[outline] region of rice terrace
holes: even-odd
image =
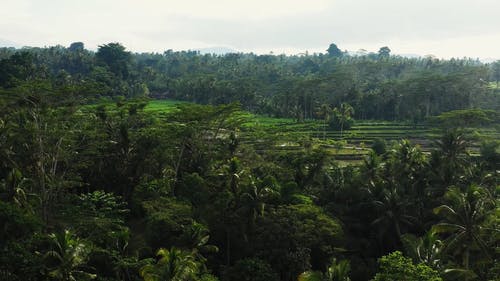
[[[259,141],[251,134],[254,130],[263,131],[270,135],[280,136],[272,146],[264,146],[259,149],[282,150],[299,150],[304,148],[303,142],[307,140],[312,146],[325,148],[332,158],[345,165],[361,163],[365,156],[369,154],[374,141],[395,142],[406,138],[412,143],[417,145],[425,152],[429,152],[434,147],[433,143],[437,140],[442,129],[435,127],[431,124],[425,125],[421,124],[415,125],[410,122],[366,121],[358,122],[342,135],[338,130],[325,129],[323,122],[316,120],[301,122],[291,118],[276,118],[253,114],[246,112],[241,112],[245,119],[241,132],[242,143],[258,145]],[[144,109],[147,112],[152,112],[157,114],[168,113],[176,109],[176,105],[184,102],[169,100],[151,100]],[[476,138],[500,139],[498,128],[481,126],[480,128],[467,128],[470,135]],[[479,143],[471,142],[468,149],[472,155],[479,155]]]

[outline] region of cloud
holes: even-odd
[[[114,41],[122,42],[130,49],[138,51],[162,51],[166,49],[191,49],[216,45],[232,47],[240,50],[266,52],[273,50],[283,50],[288,52],[319,51],[323,52],[330,43],[335,42],[343,49],[375,49],[379,46],[388,45],[396,51],[415,53],[438,53],[443,56],[460,53],[467,56],[500,57],[500,18],[496,14],[500,9],[500,3],[496,0],[377,0],[260,0],[248,1],[226,0],[141,0],[89,0],[85,1],[69,0],[38,1],[34,0],[6,1],[0,15],[0,37],[21,43],[40,46],[59,44],[67,45],[74,41],[84,41],[90,47]]]

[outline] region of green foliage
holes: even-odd
[[[124,202],[122,202],[120,197],[113,194],[98,190],[91,193],[83,194],[72,200],[71,204],[61,211],[61,219],[71,226],[80,237],[87,239],[97,245],[104,247],[110,244],[114,244],[128,241],[128,229],[125,225],[125,218],[129,211]]]
[[[7,203],[0,201],[0,228],[3,230],[0,233],[0,245],[3,245],[8,242],[12,239],[20,239],[30,237],[36,230],[40,228],[41,222],[34,216],[26,213],[21,209],[10,203]]]
[[[323,281],[324,276],[323,275],[321,272],[315,271],[308,271],[299,275],[298,280],[299,281]]]
[[[97,217],[105,217],[119,219],[123,220],[124,216],[128,211],[124,202],[121,202],[120,198],[110,193],[98,190],[91,193],[84,194],[80,195],[79,199],[82,203],[78,204],[83,210],[87,211],[90,216]]]
[[[435,269],[440,267],[441,260],[441,256],[443,248],[444,243],[439,238],[436,231],[431,229],[421,237],[417,237],[412,234],[406,234],[402,236],[402,241],[404,246],[405,252],[416,263],[423,263]]]
[[[386,58],[390,56],[390,52],[391,52],[390,48],[386,46],[379,48],[378,54],[379,58]]]
[[[252,242],[258,254],[258,256],[270,263],[273,268],[281,274],[295,278],[300,273],[308,270],[310,266],[309,262],[310,260],[315,267],[322,268],[329,262],[329,258],[335,250],[335,247],[340,244],[343,235],[342,230],[338,222],[325,214],[321,208],[313,205],[292,205],[280,207],[273,212],[262,218],[255,229],[256,235]]]
[[[53,250],[50,250],[44,253],[44,257],[46,264],[49,269],[48,276],[56,280],[68,281],[77,280],[89,280],[94,279],[97,275],[89,273],[85,267],[89,252],[89,246],[82,241],[77,237],[76,237],[68,230],[64,230],[66,231],[50,234],[49,237],[52,243]]]
[[[149,102],[148,102],[146,108],[145,106],[145,111],[148,112],[152,112],[157,113],[155,112],[164,113],[168,113],[174,110],[176,110],[178,104],[182,103],[183,102],[172,100],[153,100]]]
[[[493,140],[489,141],[485,141],[481,142],[480,151],[482,159],[487,163],[493,167],[491,168],[498,168],[500,164],[500,141],[496,140]]]
[[[218,281],[219,279],[215,276],[211,274],[203,274],[199,277],[199,281]]]
[[[334,115],[330,120],[329,124],[329,128],[335,130],[339,131],[344,130],[349,130],[354,124],[354,120],[350,118],[344,119],[344,117],[338,115]]]
[[[206,227],[193,221],[193,225],[187,226],[179,239],[179,244],[187,249],[191,249],[191,254],[199,261],[203,263],[207,261],[204,255],[217,253],[219,250],[217,246],[212,245],[208,244],[210,238],[209,231]]]
[[[0,227],[3,231],[0,231],[0,280],[10,280],[14,281],[29,280],[38,280],[40,273],[43,269],[40,256],[35,254],[34,250],[37,240],[35,237],[42,227],[42,222],[34,215],[26,212],[14,204],[0,201]]]
[[[101,62],[108,67],[110,71],[116,75],[117,77],[126,79],[129,74],[129,66],[131,58],[131,54],[129,52],[125,51],[125,47],[119,43],[108,43],[110,44],[100,45],[96,55],[97,60]]]
[[[17,52],[9,58],[0,60],[0,87],[11,88],[21,85],[23,81],[30,79],[34,79],[38,70],[34,64],[33,54],[27,51]]]
[[[341,138],[343,130],[347,130],[351,128],[351,127],[354,123],[354,119],[353,121],[352,116],[354,114],[354,110],[352,106],[346,103],[342,103],[340,107],[338,108],[334,108],[333,111],[333,115],[331,119],[329,124],[330,128],[341,131]]]
[[[421,122],[426,118],[449,111],[473,108],[497,109],[498,97],[487,86],[498,81],[497,63],[486,65],[471,59],[438,60],[431,58],[418,58],[412,59],[390,55],[389,47],[381,47],[378,53],[362,54],[353,56],[341,51],[334,43],[330,45],[326,53],[301,56],[284,56],[245,54],[229,54],[222,56],[202,55],[192,51],[132,54],[120,43],[110,43],[101,45],[96,53],[86,50],[81,42],[74,42],[69,48],[59,46],[45,48],[25,48],[21,50],[2,49],[2,72],[0,76],[0,84],[10,88],[35,79],[46,79],[70,93],[86,99],[96,99],[102,96],[118,96],[135,97],[148,95],[159,98],[172,98],[204,104],[224,104],[239,101],[244,109],[257,113],[280,117],[294,118],[301,121],[316,118],[316,109],[320,104],[339,105],[344,102],[354,105],[356,119],[366,119],[405,120]]]
[[[195,280],[198,273],[200,264],[188,253],[176,248],[166,249],[162,248],[157,251],[158,260],[156,264],[152,264],[146,265],[140,269],[140,274],[144,281],[178,281]]]
[[[330,44],[328,49],[327,50],[329,56],[334,57],[341,57],[343,54],[343,52],[338,48],[336,44],[332,43],[333,44]]]
[[[485,239],[492,229],[486,229],[484,224],[491,214],[495,212],[496,204],[488,190],[480,186],[472,185],[467,187],[463,191],[456,187],[450,188],[445,195],[446,204],[439,206],[434,209],[434,213],[443,218],[443,221],[434,225],[432,229],[438,233],[445,233],[449,235],[445,241],[445,250],[452,256],[456,256],[460,257],[462,266],[465,271],[471,270],[471,257],[478,256],[482,257],[486,262],[491,261],[491,249]]]
[[[350,269],[351,271],[350,262],[347,260],[342,260],[338,261],[334,258],[332,261],[330,266],[328,266],[325,276],[327,281],[350,281],[349,275]]]
[[[145,231],[147,240],[153,249],[157,249],[161,247],[168,246],[177,245],[178,239],[182,234],[185,228],[189,226],[193,223],[191,206],[186,203],[172,199],[164,198],[156,200],[143,202],[143,207],[146,212],[146,227]]]
[[[350,281],[351,279],[349,278],[350,264],[348,260],[342,260],[338,262],[334,257],[331,263],[327,268],[326,272],[324,273],[319,272],[315,271],[308,271],[303,273],[299,275],[298,280],[301,281]]]
[[[435,123],[440,126],[444,128],[462,128],[479,127],[490,126],[493,124],[498,124],[500,118],[497,112],[492,110],[470,109],[466,109],[462,110],[457,110],[453,111],[445,112],[434,118],[431,122]]]
[[[0,49],[0,228],[0,280],[90,279],[111,281],[164,280],[217,280],[217,276],[233,280],[296,280],[296,276],[335,280],[367,280],[374,275],[376,258],[402,248],[418,266],[401,257],[383,260],[396,266],[386,266],[378,277],[417,273],[434,276],[424,263],[448,278],[494,280],[498,274],[496,255],[498,216],[497,132],[490,125],[496,124],[498,103],[495,66],[469,60],[409,59],[390,55],[390,50],[381,47],[380,53],[351,56],[332,45],[327,54],[297,56],[241,54],[217,56],[168,51],[162,54],[130,54],[120,43],[103,44],[96,53],[84,49],[84,44],[77,42],[68,47]],[[435,119],[449,127],[490,126],[478,129],[475,135],[488,140],[478,150],[478,141],[452,129],[439,138],[431,123],[420,125],[425,119],[445,113]],[[396,142],[385,152],[383,140],[412,139]],[[379,155],[364,148],[364,143],[372,142]],[[347,260],[334,260],[341,256],[353,262],[351,273]],[[71,231],[45,236],[59,229]],[[152,260],[153,252],[160,248],[158,258]],[[148,102],[146,96],[163,99]],[[358,122],[345,133],[355,118]]]
[[[246,258],[236,262],[235,265],[226,270],[223,280],[232,281],[275,281],[279,280],[278,276],[272,269],[269,264],[262,260],[257,258]]]
[[[380,258],[379,262],[380,268],[380,272],[376,274],[373,280],[376,281],[390,281],[397,280],[420,281],[442,281],[443,279],[439,276],[438,272],[426,265],[422,264],[413,264],[410,258],[404,257],[401,252],[396,251]]]
[[[380,155],[384,154],[387,150],[385,139],[377,138],[373,140],[371,147],[374,152],[378,155]]]

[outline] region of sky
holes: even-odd
[[[381,46],[387,46],[396,54],[434,55],[439,58],[464,57],[487,59],[500,59],[500,0],[245,0],[75,0],[0,0],[0,45],[35,46],[68,45],[73,42],[82,41],[89,50],[110,42],[120,42],[129,50],[137,52],[162,52],[169,49],[182,50],[221,46],[244,52],[286,54],[325,52],[330,43],[336,43],[340,49],[355,52],[362,49],[375,53]]]

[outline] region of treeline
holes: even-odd
[[[81,99],[94,100],[103,97],[113,97],[122,96],[128,98],[148,96],[159,98],[169,98],[214,105],[239,102],[245,110],[277,117],[292,117],[299,120],[321,118],[318,109],[324,104],[336,109],[342,104],[352,105],[355,119],[400,120],[420,122],[431,116],[453,110],[477,108],[499,110],[498,81],[500,77],[500,62],[486,64],[470,59],[442,60],[430,57],[420,58],[409,58],[390,55],[390,48],[384,47],[377,53],[354,55],[341,52],[333,43],[325,54],[306,54],[298,56],[245,54],[203,55],[193,51],[136,54],[129,52],[120,43],[111,43],[100,46],[97,52],[87,51],[82,43],[76,42],[67,48],[60,46],[44,48],[0,49],[0,86],[4,88],[17,87],[23,81],[50,81],[50,87],[63,87],[68,94],[78,95]]]
[[[256,127],[241,126],[245,121],[237,105],[208,106],[185,104],[168,114],[154,114],[143,111],[145,103],[119,103],[79,107],[64,101],[66,92],[48,92],[35,90],[2,96],[0,111],[0,280],[205,280],[249,281],[342,280],[497,280],[500,275],[498,256],[499,235],[498,206],[499,156],[495,142],[481,147],[481,156],[471,157],[467,152],[468,138],[454,130],[444,133],[429,156],[405,139],[387,146],[379,140],[370,156],[359,166],[340,167],[326,150],[306,139],[297,139],[304,147],[299,150],[272,149],[282,143],[276,134],[262,132]],[[255,149],[263,146],[268,150]]]

